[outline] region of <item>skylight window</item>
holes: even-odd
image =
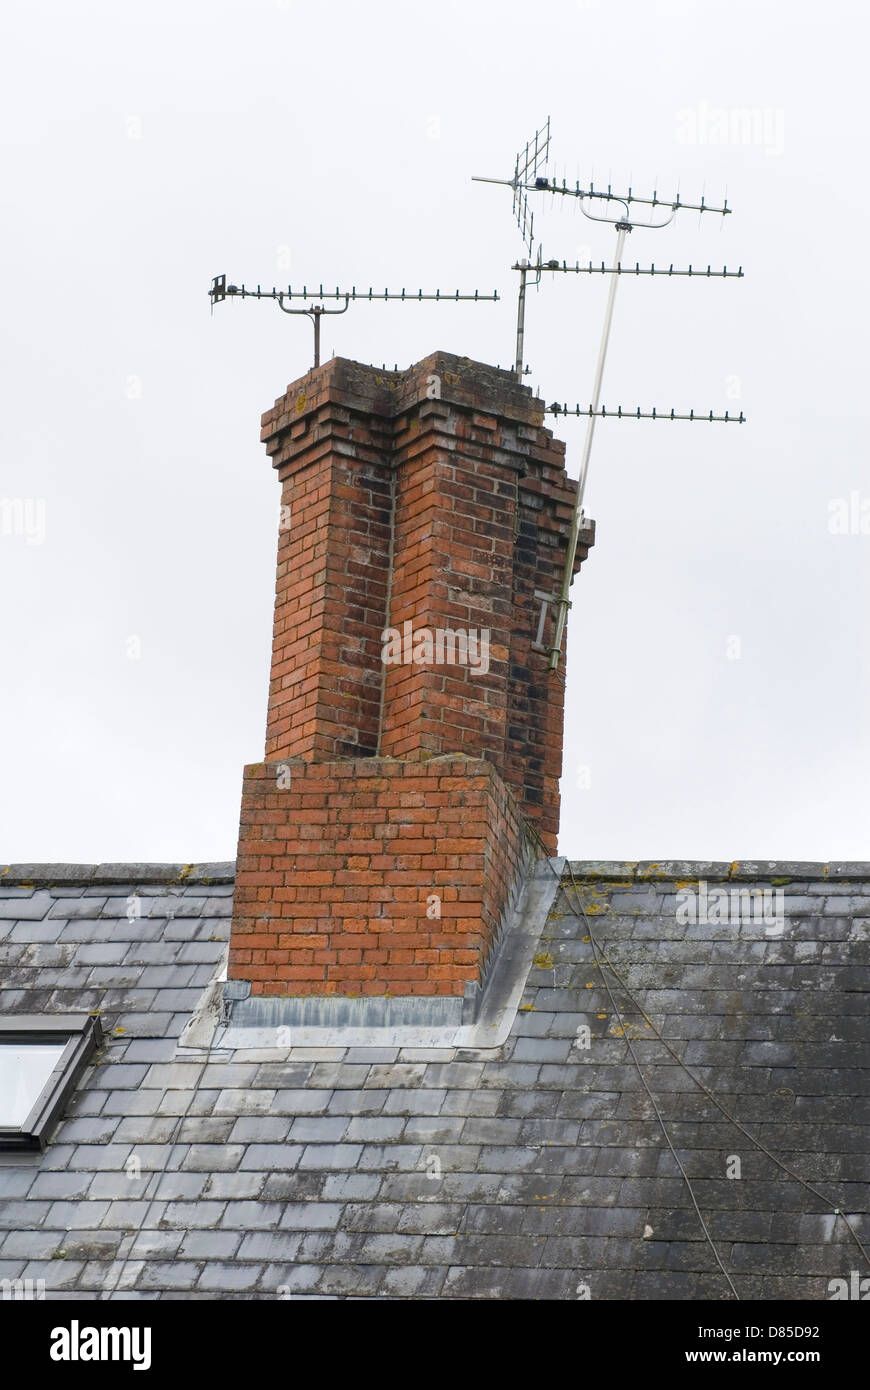
[[[98,1019],[87,1015],[27,1016],[0,1019],[0,1149],[40,1149],[44,1147],[54,1126],[101,1036]]]

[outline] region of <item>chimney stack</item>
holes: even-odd
[[[282,484],[273,647],[264,763],[245,768],[229,967],[229,996],[259,1001],[264,1022],[468,1020],[505,917],[532,857],[557,852],[565,668],[547,669],[555,605],[540,624],[544,596],[558,596],[576,491],[564,468],[564,447],[543,425],[543,405],[511,373],[439,352],[401,373],[334,358],[297,381],[263,418],[262,436]],[[590,522],[580,536],[575,570],[594,541]]]

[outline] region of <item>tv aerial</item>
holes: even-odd
[[[312,320],[314,331],[314,368],[320,365],[321,318],[325,315],[344,314],[352,302],[382,302],[386,301],[417,302],[429,301],[442,303],[498,301],[499,297],[496,292],[490,294],[434,291],[426,293],[422,290],[380,291],[359,289],[354,286],[347,292],[336,287],[334,291],[324,290],[322,283],[316,288],[293,289],[290,285],[286,290],[264,289],[259,285],[254,290],[228,283],[225,274],[213,278],[209,294],[212,307],[228,298],[272,299],[285,314],[306,315]],[[328,308],[327,301],[343,302],[342,307]],[[302,307],[292,308],[292,301],[302,301]]]
[[[534,275],[533,285],[539,287],[544,271],[565,274],[609,275],[608,296],[589,406],[553,404],[546,408],[546,414],[586,416],[587,423],[581,459],[578,488],[562,582],[558,596],[537,595],[543,602],[538,632],[541,641],[547,606],[556,603],[556,615],[549,655],[549,668],[555,671],[559,662],[579,533],[584,520],[583,502],[597,418],[672,420],[670,421],[745,423],[744,413],[663,410],[619,407],[607,409],[601,404],[601,389],[611,330],[617,285],[623,276],[676,276],[697,279],[743,279],[743,269],[702,267],[675,268],[673,264],[644,266],[623,264],[624,238],[636,228],[660,230],[674,222],[679,212],[688,211],[725,216],[732,213],[725,198],[721,206],[683,201],[678,193],[674,199],[661,198],[655,189],[651,197],[635,194],[630,185],[627,192],[614,192],[610,183],[603,189],[551,179],[546,172],[550,140],[550,117],[516,156],[513,178],[501,179],[473,176],[474,181],[510,187],[513,192],[513,213],[528,255],[511,267],[520,273],[514,374],[522,380],[527,278]],[[539,193],[575,198],[583,215],[592,221],[612,224],[618,236],[611,266],[544,260],[539,243],[536,261],[530,260],[534,247],[534,212],[529,209],[529,195]]]

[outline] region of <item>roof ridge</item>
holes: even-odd
[[[785,882],[796,880],[828,880],[833,881],[870,880],[870,861],[791,861],[769,860],[699,861],[686,860],[635,861],[583,860],[569,859],[571,871],[577,876],[596,879],[622,879],[638,882],[661,880],[688,880],[705,879],[739,881],[778,880]]]
[[[92,864],[40,863],[0,865],[0,889],[4,886],[97,885],[133,882],[155,884],[200,884],[234,882],[236,861],[210,861],[198,864],[184,863],[116,863]]]

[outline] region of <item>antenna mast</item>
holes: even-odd
[[[473,181],[492,183],[509,186],[513,189],[513,212],[524,244],[531,256],[534,240],[534,211],[528,208],[528,191],[547,183],[546,179],[539,177],[539,170],[546,167],[550,136],[550,117],[545,124],[516,156],[514,175],[511,180],[498,180],[473,176]],[[520,281],[516,337],[515,372],[520,379],[523,374],[523,353],[526,288],[526,278],[530,269],[535,270],[526,258],[513,267],[520,271]],[[535,284],[541,282],[539,272]]]
[[[631,186],[626,193],[614,193],[610,184],[606,190],[557,183],[539,171],[546,167],[550,135],[550,117],[516,158],[513,178],[505,180],[474,176],[474,180],[513,188],[513,211],[525,245],[531,256],[534,238],[534,215],[528,210],[528,193],[541,192],[576,198],[583,215],[594,221],[612,224],[618,236],[612,266],[583,266],[542,260],[540,245],[535,265],[526,256],[512,267],[520,276],[514,374],[522,379],[527,277],[533,271],[537,288],[544,270],[566,273],[599,273],[611,276],[589,408],[552,405],[548,413],[587,415],[587,427],[581,456],[577,495],[559,597],[544,597],[544,602],[558,605],[548,660],[552,671],[559,662],[579,533],[584,519],[583,503],[597,418],[640,418],[743,423],[745,416],[695,412],[677,414],[674,409],[660,413],[622,410],[607,412],[600,402],[603,375],[610,338],[617,285],[622,274],[682,276],[701,278],[743,278],[743,270],[711,270],[681,269],[623,265],[624,238],[636,228],[660,230],[674,221],[679,211],[689,210],[726,216],[732,213],[725,199],[721,206],[683,202],[678,195],[672,200],[660,198],[656,189],[651,198],[634,194]],[[653,210],[643,220],[633,214],[633,207]]]

